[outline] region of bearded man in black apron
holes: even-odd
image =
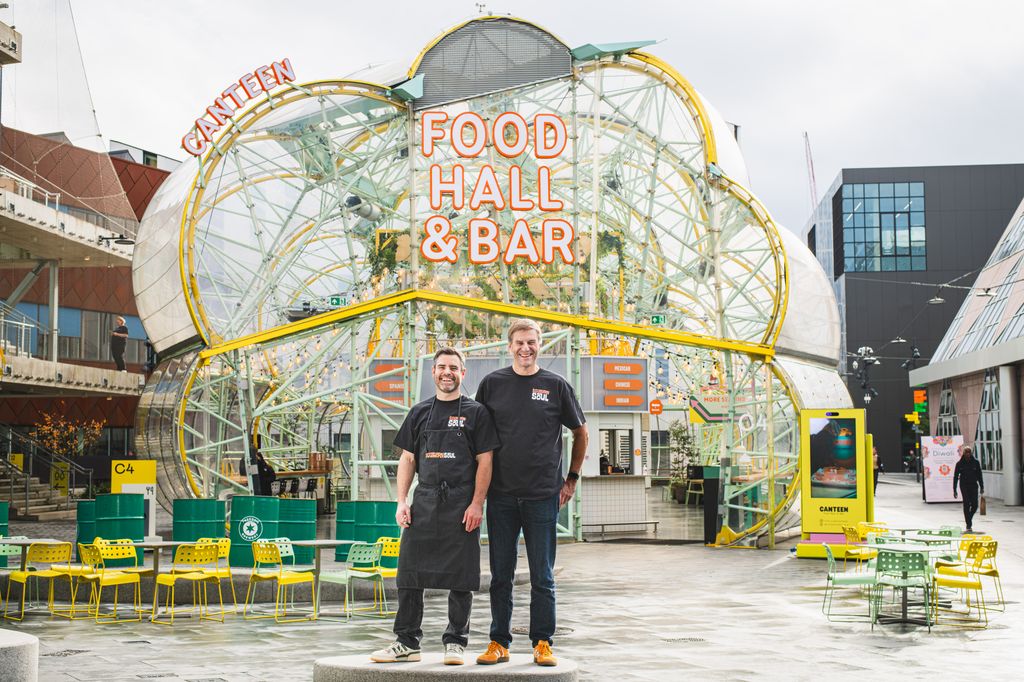
[[[398,641],[370,655],[375,663],[419,661],[424,588],[448,589],[448,626],[441,639],[445,647],[444,664],[462,665],[468,638],[473,591],[479,590],[480,576],[479,528],[483,514],[483,505],[491,479],[493,450],[500,444],[491,415],[483,406],[459,393],[466,369],[463,355],[455,348],[442,348],[435,353],[432,373],[437,395],[412,407],[395,438],[394,445],[402,449],[397,476],[398,498],[396,521],[403,528],[397,572],[399,603],[393,630]],[[415,473],[419,479],[411,508],[406,501]]]

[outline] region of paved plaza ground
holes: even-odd
[[[773,550],[711,549],[699,544],[583,543],[558,547],[558,625],[554,651],[579,663],[583,680],[628,680],[883,679],[893,677],[937,680],[957,676],[1013,679],[1018,675],[1014,652],[1024,628],[1018,596],[1024,584],[1024,508],[989,504],[989,516],[976,518],[975,527],[999,540],[999,563],[1008,600],[1007,612],[992,614],[989,629],[976,631],[908,626],[827,622],[819,610],[826,567],[824,561],[798,560],[792,553],[793,539]],[[224,624],[183,621],[171,628],[145,623],[98,626],[87,621],[72,622],[35,615],[20,624],[4,625],[40,637],[40,680],[310,680],[316,658],[367,652],[391,642],[390,622],[370,619],[285,625],[231,618]],[[934,526],[962,521],[959,505],[925,505],[911,475],[888,475],[878,486],[877,517],[895,526]],[[427,599],[424,649],[441,649],[445,599],[435,595]],[[489,615],[487,594],[477,595],[469,654],[486,646]],[[516,587],[514,626],[526,628],[528,612],[529,586]],[[674,528],[696,527],[685,515],[693,512],[667,505],[657,511],[678,514]],[[44,529],[14,522],[10,532],[41,536]],[[524,635],[513,642],[513,652],[528,652],[529,644]],[[856,609],[863,601],[850,600],[842,605]]]

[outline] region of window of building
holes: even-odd
[[[940,394],[938,419],[936,427],[936,435],[941,436],[948,436],[961,435],[952,388],[950,380],[943,380],[942,388]]]
[[[998,376],[996,369],[987,369],[985,374],[978,423],[975,438],[975,447],[976,455],[984,471],[1002,471],[1001,429],[1000,425]]]
[[[143,164],[147,166],[156,167],[158,166],[158,158],[155,153],[143,150]]]
[[[669,432],[666,430],[652,430],[650,433],[650,440],[651,464],[650,471],[652,476],[659,477],[670,477],[672,466]]]
[[[841,235],[843,247],[844,272],[914,271],[927,269],[925,218],[925,194],[923,181],[887,183],[843,184],[841,192]]]
[[[810,250],[812,254],[817,255],[816,244],[816,225],[813,225],[809,231],[807,237],[807,245]]]
[[[134,451],[134,428],[104,427],[99,440],[90,450],[89,455],[114,459],[122,458]]]

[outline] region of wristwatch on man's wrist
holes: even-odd
[[[578,473],[573,471],[569,471],[566,476],[566,481],[578,481],[579,477],[580,477]]]

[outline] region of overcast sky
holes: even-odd
[[[728,120],[741,125],[741,139],[753,190],[779,222],[799,232],[809,214],[810,204],[802,131],[810,134],[819,193],[823,193],[842,167],[937,165],[1024,162],[1024,3],[1010,1],[862,0],[856,2],[735,0],[731,2],[506,0],[485,3],[491,13],[507,13],[536,22],[570,44],[656,39],[662,42],[648,49],[679,69]],[[442,30],[477,13],[475,2],[272,0],[71,0],[96,117],[102,135],[181,159],[180,137],[228,83],[268,61],[290,56],[299,81],[341,77],[367,64],[410,58]],[[9,0],[0,17],[23,32],[25,65],[4,69],[4,123],[37,132],[74,128],[75,113],[52,104],[55,90],[67,101],[85,100],[75,87],[74,44],[54,40],[54,11],[69,0]]]

